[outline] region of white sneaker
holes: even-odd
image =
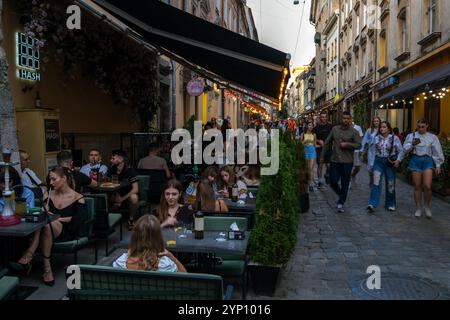
[[[337,207],[338,214],[339,213],[344,213],[345,211],[342,204],[338,204]]]
[[[422,209],[420,208],[418,208],[415,213],[416,214],[414,214],[416,218],[420,218],[422,214]]]
[[[368,205],[366,209],[367,209],[368,213],[373,213],[374,211],[374,206],[372,205]]]
[[[426,217],[426,218],[431,219],[432,217],[431,209],[429,207],[425,207],[424,209]]]
[[[396,208],[394,207],[390,207],[389,206],[388,211],[393,212],[397,211],[396,210]]]

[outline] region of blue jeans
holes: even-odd
[[[395,181],[396,183],[396,169],[392,166],[390,164],[387,158],[376,157],[374,164],[374,181],[371,192],[369,203],[371,205],[375,208],[379,206],[382,187],[382,182],[385,175],[386,177],[386,191],[385,208],[396,207]]]
[[[353,163],[342,163],[332,162],[331,164],[330,183],[331,187],[336,193],[339,197],[338,204],[344,205],[345,201],[346,202],[351,175],[353,167]],[[340,180],[340,185],[338,184]]]

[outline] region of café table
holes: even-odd
[[[101,183],[100,186],[89,188],[90,189],[92,193],[114,193],[125,187],[126,187],[130,184],[126,181],[125,181],[118,184],[106,183]]]
[[[0,227],[0,246],[2,249],[2,253],[0,256],[0,268],[1,266],[5,267],[8,263],[16,258],[16,250],[17,238],[23,238],[29,236],[36,231],[43,228],[48,222],[47,218],[46,220],[39,222],[25,222],[23,218],[20,223],[12,226]],[[54,214],[50,216],[50,221],[53,221],[59,218],[61,216]]]
[[[250,236],[250,232],[246,230],[244,240],[231,240],[227,239],[226,231],[221,232],[217,231],[204,231],[204,235],[203,239],[195,239],[193,231],[189,232],[175,232],[176,236],[176,243],[173,245],[167,245],[167,240],[172,239],[174,230],[170,228],[165,228],[163,231],[163,236],[166,241],[165,243],[168,250],[172,252],[209,253],[216,254],[245,255],[247,250],[248,243]],[[224,237],[221,233],[226,235]]]
[[[256,198],[252,198],[246,197],[248,198],[242,199],[238,199],[238,201],[234,202],[227,198],[223,199],[227,206],[230,212],[231,211],[255,211],[256,209]],[[243,204],[239,203],[239,200],[245,201],[244,202]]]

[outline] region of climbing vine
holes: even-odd
[[[61,66],[61,71],[66,80],[64,85],[70,85],[70,81],[81,77],[91,79],[97,87],[105,93],[112,96],[115,102],[132,106],[136,118],[140,124],[142,131],[149,131],[149,126],[158,107],[159,97],[157,66],[157,57],[156,53],[146,49],[141,45],[132,40],[123,33],[115,30],[99,19],[83,11],[82,16],[82,30],[69,30],[66,26],[67,15],[65,11],[68,5],[73,4],[69,1],[33,0],[15,0],[26,34],[37,39],[36,45],[40,50],[42,62],[42,68],[44,72],[50,61]]]

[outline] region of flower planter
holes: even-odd
[[[275,292],[278,283],[281,266],[267,266],[256,264],[248,264],[248,270],[250,277],[253,291],[256,295],[273,296]]]
[[[309,193],[301,193],[299,197],[299,203],[300,213],[304,213],[308,212],[309,208],[310,208]]]

